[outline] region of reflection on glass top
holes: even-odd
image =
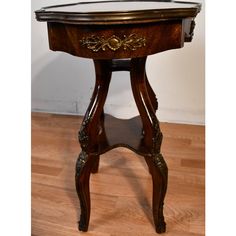
[[[120,11],[118,12],[127,11],[151,10],[158,9],[167,9],[188,8],[195,7],[196,4],[192,3],[165,2],[149,1],[103,1],[97,2],[99,1],[95,1],[93,2],[88,2],[78,3],[73,5],[69,5],[53,6],[47,9],[45,9],[46,11],[63,12],[78,12],[82,13],[103,12],[115,12]]]

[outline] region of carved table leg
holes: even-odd
[[[103,110],[100,118],[99,129],[99,135],[103,135],[105,133],[104,124],[104,112]],[[91,171],[92,173],[96,173],[98,172],[99,166],[100,157],[101,156],[97,155],[96,154],[93,166]]]
[[[154,110],[156,112],[158,109],[158,102],[155,94],[148,80],[146,73],[145,74],[145,80],[148,93],[150,99]]]
[[[148,80],[148,78],[146,72],[145,73],[145,79],[146,87],[151,103],[153,108],[155,112],[158,110],[158,103],[156,95],[153,90]],[[151,171],[149,167],[149,172],[151,175]]]
[[[134,97],[136,103],[142,120],[143,126],[143,141],[149,155],[145,156],[145,159],[148,165],[150,173],[151,173],[153,182],[153,216],[157,234],[165,232],[166,228],[164,220],[163,211],[164,198],[166,193],[167,185],[167,175],[168,173],[167,166],[160,152],[160,150],[162,139],[162,134],[160,130],[159,123],[156,117],[155,113],[158,106],[155,94],[152,89],[147,79],[145,72],[145,66],[146,58],[136,58],[131,60],[131,84]]]
[[[110,61],[106,60],[94,60],[95,67],[96,73],[96,82],[93,94],[90,103],[83,120],[79,133],[79,140],[81,145],[82,151],[80,154],[76,164],[76,174],[75,178],[77,194],[78,194],[80,201],[81,209],[81,213],[79,225],[79,230],[83,231],[87,231],[88,229],[90,213],[90,201],[89,182],[90,172],[97,172],[98,167],[99,163],[99,149],[98,151],[99,134],[100,130],[103,123],[103,108],[106,98],[108,91],[110,81],[111,77],[111,72],[106,68],[110,65]]]
[[[151,150],[152,146],[153,127],[155,120],[154,121],[155,116],[155,112],[153,109],[147,90],[146,86],[145,73],[145,67],[146,57],[144,58],[137,58],[131,59],[131,71],[130,69],[131,84],[133,95],[138,109],[140,114],[143,126],[143,135],[144,143],[147,148]]]

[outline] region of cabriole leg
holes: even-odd
[[[155,94],[148,81],[145,71],[145,66],[146,58],[136,58],[131,60],[131,84],[134,97],[135,101],[141,117],[143,125],[143,138],[142,140],[146,149],[149,155],[144,156],[149,168],[149,172],[151,173],[153,182],[153,215],[155,227],[157,233],[162,233],[166,231],[166,225],[164,219],[163,210],[164,198],[166,193],[167,185],[167,179],[168,171],[167,166],[160,152],[162,139],[162,134],[159,126],[159,122],[156,117],[155,113],[158,107],[157,100]]]
[[[103,108],[106,98],[108,91],[110,81],[111,77],[111,71],[107,69],[111,62],[108,60],[94,60],[95,69],[96,73],[96,81],[95,86],[92,97],[90,103],[83,120],[79,133],[79,140],[82,150],[77,161],[76,166],[76,173],[75,177],[76,187],[77,192],[80,202],[81,210],[81,214],[79,224],[79,230],[84,231],[88,230],[90,214],[90,201],[89,182],[90,174],[91,172],[95,173],[98,171],[99,161],[99,152],[98,147],[100,130],[104,129],[103,121],[104,122]]]

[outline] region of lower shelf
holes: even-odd
[[[105,153],[105,152],[117,147],[126,147],[139,154],[142,155],[148,154],[148,151],[143,144],[143,137],[142,133],[143,131],[142,126],[142,122],[140,116],[135,117],[131,119],[119,119],[114,117],[110,115],[105,114],[104,119],[104,129],[105,133],[103,132],[100,134],[99,139],[99,152],[100,154]]]

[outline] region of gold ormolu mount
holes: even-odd
[[[122,47],[123,47],[124,50],[130,49],[128,50],[133,50],[133,51],[139,48],[146,46],[146,39],[145,37],[141,37],[135,34],[131,34],[128,36],[124,35],[123,38],[125,39],[122,39],[115,35],[113,35],[107,39],[103,36],[97,36],[93,35],[85,38],[85,37],[80,40],[81,45],[84,46],[88,46],[86,47],[94,52],[98,52],[100,50],[106,51],[107,47],[108,48],[114,51],[115,51]]]

